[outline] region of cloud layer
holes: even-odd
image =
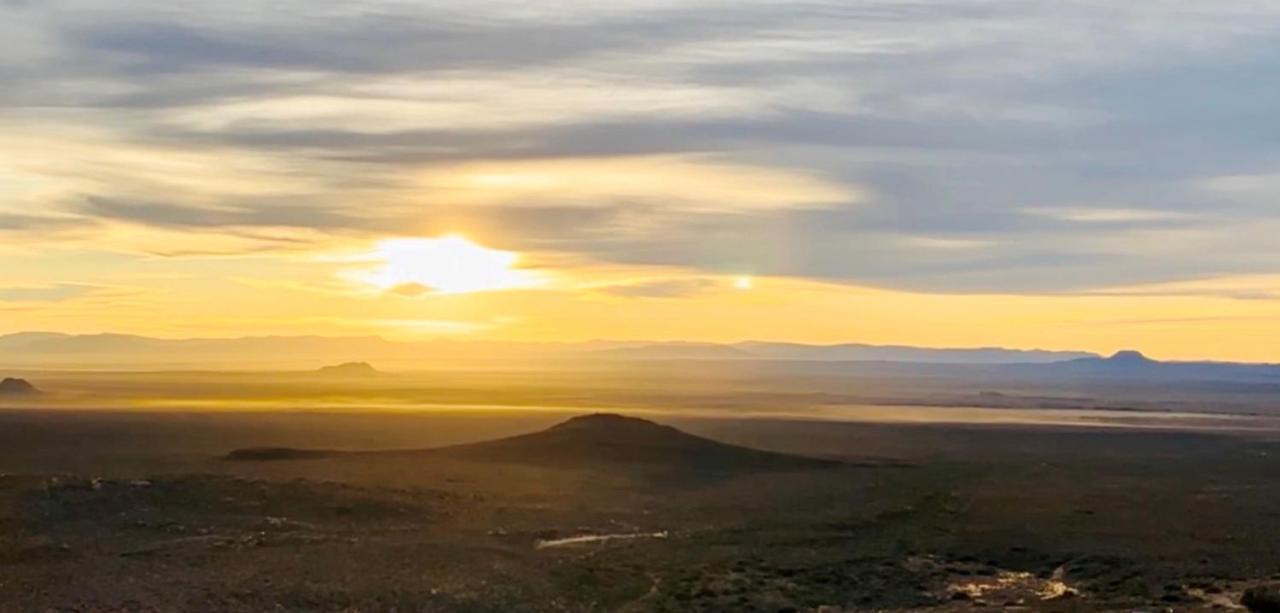
[[[356,1],[321,7],[307,1],[200,3],[190,1],[0,1],[0,83],[0,235],[35,241],[83,237],[120,224],[181,236],[233,235],[235,250],[287,249],[335,235],[381,237],[479,229],[498,248],[558,254],[603,263],[675,266],[704,272],[792,276],[927,292],[1057,293],[1280,271],[1280,179],[1280,90],[1271,84],[1280,68],[1280,5],[1255,0],[1031,3],[1002,0],[811,2],[642,1],[541,3]],[[674,295],[698,290],[684,283],[617,290],[619,294]],[[221,252],[177,238],[171,248],[145,251],[175,255]]]

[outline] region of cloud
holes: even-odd
[[[1176,297],[1215,298],[1250,301],[1271,301],[1280,299],[1280,278],[1266,275],[1253,275],[1251,276],[1218,276],[1196,279],[1122,287],[1105,288],[1089,291],[1090,295],[1115,296]]]
[[[0,302],[59,302],[81,297],[100,288],[98,286],[82,284],[66,283],[45,286],[25,287],[0,287]]]
[[[721,285],[714,280],[703,278],[693,279],[666,279],[650,280],[632,283],[604,286],[598,290],[604,293],[623,297],[664,298],[686,298],[702,294],[711,291]]]
[[[419,283],[410,282],[390,287],[387,291],[393,294],[406,297],[418,297],[433,292],[432,288]]]
[[[18,214],[11,214],[0,211],[0,233],[43,235],[56,231],[83,227],[91,222],[78,218],[69,216],[49,216]]]
[[[954,0],[780,3],[751,0],[577,2],[555,8],[498,0],[465,3],[358,1],[323,7],[297,0],[248,9],[236,3],[58,0],[0,4],[0,34],[9,43],[0,65],[5,122],[33,138],[10,141],[0,163],[31,179],[20,204],[0,211],[0,233],[40,239],[51,228],[77,226],[115,240],[114,223],[158,229],[146,251],[170,254],[286,249],[334,236],[434,235],[477,227],[504,249],[611,263],[675,266],[721,275],[741,270],[929,292],[1058,293],[1227,275],[1278,273],[1274,239],[1280,93],[1268,83],[1279,67],[1280,5],[1241,0],[1188,5],[1168,0],[1108,6],[1082,0],[1041,5],[1007,0]]]
[[[169,227],[223,228],[266,226],[271,227],[354,229],[363,225],[365,221],[329,209],[296,204],[279,204],[265,205],[243,204],[216,208],[148,201],[133,201],[100,197],[88,197],[79,211],[97,218]]]
[[[371,328],[383,332],[399,335],[434,337],[452,335],[467,335],[492,329],[498,326],[496,322],[438,319],[340,319],[331,322],[343,326],[362,328]]]
[[[1146,209],[1130,208],[1122,207],[1075,207],[1031,209],[1024,212],[1028,214],[1067,222],[1091,224],[1118,224],[1129,223],[1142,224],[1150,222],[1185,222],[1194,221],[1194,216],[1182,212]]]
[[[461,205],[496,205],[517,206],[544,203],[592,207],[619,201],[660,203],[666,209],[682,211],[736,211],[821,206],[854,203],[864,198],[857,187],[835,183],[809,173],[785,169],[724,164],[698,158],[662,156],[600,159],[585,158],[526,161],[516,160],[441,167],[424,174],[420,182],[420,190],[438,199]]]

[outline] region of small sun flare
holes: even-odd
[[[735,278],[734,283],[734,288],[740,290],[749,290],[754,288],[754,280],[749,276],[743,275]]]

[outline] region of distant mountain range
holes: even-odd
[[[634,360],[793,360],[827,362],[905,362],[928,363],[1033,363],[1062,362],[1084,358],[1098,357],[1096,353],[1073,351],[1045,351],[988,347],[964,349],[946,349],[853,343],[832,344],[771,343],[760,340],[748,340],[748,342],[728,344],[698,343],[647,343],[595,351],[596,356],[623,358]]]
[[[939,364],[988,364],[1049,363],[1098,356],[1086,352],[1023,350],[996,348],[945,349],[857,344],[817,345],[754,341],[731,344],[629,341],[593,341],[570,343],[526,343],[483,341],[449,341],[395,342],[376,337],[275,336],[220,339],[165,339],[119,334],[74,335],[40,332],[25,332],[0,337],[0,366],[144,369],[220,368],[255,368],[274,367],[311,369],[338,362],[373,360],[411,368],[415,363],[442,360],[493,361],[543,359],[578,360],[728,360],[875,361]]]
[[[607,368],[630,363],[657,367],[670,363],[704,364],[714,368],[717,363],[775,370],[893,376],[945,376],[1009,378],[1118,378],[1160,380],[1280,381],[1279,365],[1218,362],[1161,362],[1134,351],[1122,351],[1108,358],[1087,352],[976,348],[932,348],[854,344],[815,345],[754,341],[726,344],[683,342],[593,341],[570,343],[526,343],[483,341],[395,342],[376,337],[277,336],[222,339],[164,339],[116,334],[84,335],[32,332],[0,336],[0,368],[79,368],[137,370],[225,369],[238,370],[308,370],[329,375],[376,376],[367,359],[400,371],[459,365],[464,368],[565,366],[580,365]],[[317,371],[321,365],[340,364]]]
[[[1068,376],[1098,378],[1108,378],[1213,381],[1280,381],[1280,365],[1224,362],[1194,361],[1159,361],[1149,358],[1137,351],[1121,351],[1107,358],[1094,357],[1077,359],[1050,365],[1014,365],[1009,368],[1030,372],[1039,372],[1061,377]]]

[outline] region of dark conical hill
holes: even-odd
[[[835,465],[835,461],[776,453],[732,445],[697,436],[647,420],[613,414],[595,414],[574,418],[538,432],[490,441],[427,450],[372,452],[346,454],[316,450],[284,449],[241,449],[228,454],[228,459],[245,460],[281,460],[343,455],[416,455],[463,460],[538,465],[584,467],[624,464],[658,466],[696,470],[784,470],[810,468]]]

